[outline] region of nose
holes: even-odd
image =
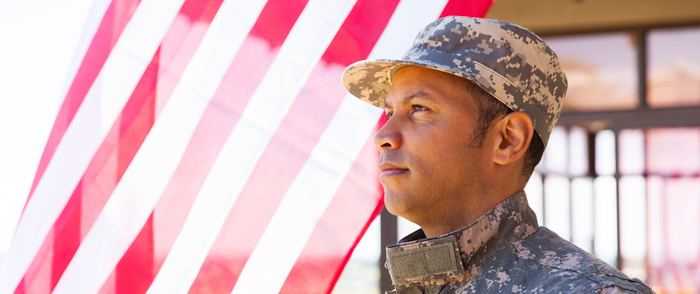
[[[387,120],[385,124],[381,127],[375,135],[373,142],[376,148],[380,151],[395,149],[399,148],[402,143],[402,136],[399,129],[397,125],[397,121],[392,119],[393,117]]]

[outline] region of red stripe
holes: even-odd
[[[132,16],[140,0],[112,0],[91,42],[58,113],[41,158],[29,195],[31,196],[42,177],[57,147],[80,106],[99,73],[125,27]]]
[[[450,16],[454,15],[458,16],[485,17],[488,11],[492,5],[496,0],[450,0],[446,5],[440,17]]]
[[[248,258],[255,247],[281,200],[306,160],[346,94],[346,91],[339,82],[342,71],[352,60],[364,59],[368,55],[396,7],[398,1],[359,1],[353,9],[316,67],[275,134],[271,140],[228,216],[221,231],[190,290],[190,293],[218,292],[231,292]],[[352,36],[363,36],[364,40],[359,42]]]
[[[339,277],[350,256],[372,221],[380,212],[383,206],[383,192],[377,181],[378,173],[377,165],[378,153],[370,138],[356,160],[333,199],[319,221],[283,286],[280,293],[330,293]]]
[[[127,294],[140,293],[146,293],[152,282],[157,272],[154,268],[154,237],[153,214],[151,214],[144,226],[117,266],[114,272],[116,279],[115,281],[116,293],[123,293]]]

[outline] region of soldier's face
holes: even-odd
[[[475,148],[470,145],[473,130],[478,118],[478,109],[476,103],[467,90],[463,79],[449,74],[420,67],[409,66],[399,69],[394,77],[391,89],[387,95],[385,112],[389,119],[377,133],[374,139],[374,143],[381,153],[379,163],[381,173],[379,178],[384,188],[386,208],[392,213],[408,219],[422,226],[457,213],[466,206],[463,195],[471,193],[478,193],[481,188],[480,167],[488,163],[489,159],[483,148]]]

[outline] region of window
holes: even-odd
[[[579,111],[625,109],[631,109],[637,106],[637,74],[635,45],[633,36],[627,33],[614,33],[610,34],[548,38],[544,40],[558,55],[560,62],[569,82],[569,86],[565,100],[563,111]]]
[[[673,107],[695,105],[700,105],[700,56],[697,52],[700,47],[700,28],[667,29],[651,30],[648,35],[648,72],[649,87],[648,104],[652,107]]]

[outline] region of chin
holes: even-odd
[[[389,213],[393,215],[400,216],[406,218],[407,215],[410,208],[406,199],[407,195],[399,193],[388,191],[385,188],[384,199],[385,207]]]

